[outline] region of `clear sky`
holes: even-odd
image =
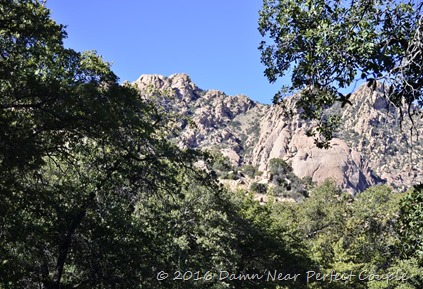
[[[68,38],[64,45],[77,51],[96,50],[107,61],[113,63],[112,69],[122,80],[134,81],[142,74],[160,74],[168,76],[174,73],[187,73],[198,87],[205,89],[219,89],[230,95],[244,94],[259,102],[270,103],[281,84],[269,84],[263,73],[264,67],[260,61],[260,53],[257,48],[261,40],[261,36],[258,31],[258,12],[262,4],[262,0],[121,0],[117,1],[107,0],[47,0],[47,7],[51,9],[53,19],[60,24],[67,25]]]

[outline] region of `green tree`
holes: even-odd
[[[281,159],[277,158],[274,158],[269,161],[269,172],[273,175],[280,175],[285,176],[291,173],[292,172],[292,168],[291,165],[290,165]]]
[[[310,196],[300,203],[288,204],[273,203],[272,220],[283,228],[282,232],[306,247],[307,254],[320,269],[319,273],[330,274],[333,269],[336,273],[347,274],[352,273],[357,275],[364,271],[367,275],[372,274],[398,276],[399,279],[405,273],[409,280],[392,280],[388,283],[375,280],[360,280],[355,277],[345,281],[325,282],[314,282],[313,288],[419,288],[418,283],[420,269],[415,259],[401,259],[399,253],[400,236],[395,231],[402,195],[385,186],[379,186],[371,188],[354,197],[341,192],[333,183],[327,182],[311,191]]]
[[[253,194],[246,195],[244,191],[237,195],[232,203],[233,209],[228,211],[235,212],[229,215],[233,221],[234,226],[231,231],[236,234],[236,242],[233,247],[235,250],[238,272],[255,272],[262,273],[278,271],[293,276],[297,273],[304,277],[304,272],[315,269],[315,266],[307,253],[307,249],[301,241],[291,234],[291,228],[287,226],[285,222],[281,222],[281,218],[273,218],[274,211],[271,202],[267,205],[262,205],[258,202],[253,200]],[[275,281],[254,280],[246,282],[231,282],[235,288],[308,288],[304,278],[300,277],[297,280]]]
[[[417,185],[410,189],[401,202],[400,219],[398,230],[401,237],[402,253],[405,257],[416,257],[419,261],[421,266],[423,266],[423,185]]]
[[[246,176],[250,178],[254,178],[256,176],[258,169],[257,171],[257,167],[253,166],[248,164],[241,167],[241,169],[242,173],[246,175]]]
[[[253,182],[250,186],[250,190],[255,193],[264,194],[266,193],[268,188],[267,189],[267,184],[255,182]]]
[[[293,272],[307,264],[307,259],[296,253],[272,231],[266,228],[261,207],[251,201],[230,201],[227,192],[205,171],[211,171],[212,161],[207,155],[196,151],[180,149],[168,139],[175,134],[175,116],[163,113],[163,108],[156,105],[154,98],[140,97],[139,92],[130,85],[120,85],[108,64],[93,52],[79,53],[63,47],[64,29],[51,20],[49,12],[39,0],[8,0],[0,2],[0,194],[0,288],[43,288],[47,289],[76,288],[259,288],[259,284],[239,282],[177,282],[156,280],[156,274],[162,270],[172,274],[177,270],[223,270],[258,273],[277,264]],[[202,159],[208,170],[200,170],[196,164]],[[225,170],[228,165],[226,160],[222,160],[221,167]],[[276,282],[267,288],[276,288]]]
[[[307,190],[310,189],[311,185],[310,180],[302,180],[293,173],[292,166],[281,159],[275,158],[269,161],[269,171],[271,180],[273,185],[272,191],[274,195],[288,197],[292,197],[296,199],[300,199],[308,194]]]
[[[412,105],[416,104],[421,108],[423,104],[423,81],[421,65],[423,61],[423,28],[422,9],[423,1],[402,1],[386,0],[370,1],[332,0],[328,1],[318,0],[264,0],[259,19],[259,31],[266,40],[261,43],[259,47],[262,55],[261,59],[266,67],[265,74],[271,83],[291,72],[291,84],[283,88],[274,98],[275,103],[282,101],[286,93],[299,92],[300,98],[296,105],[303,111],[302,116],[307,119],[317,120],[318,125],[310,134],[315,135],[317,143],[321,146],[327,146],[327,141],[331,139],[339,120],[336,114],[327,113],[326,109],[338,101],[342,101],[342,106],[349,102],[349,94],[340,93],[360,79],[367,82],[370,87],[382,91],[391,104],[399,108],[402,116],[406,113],[413,114]],[[404,103],[408,105],[409,110],[403,112]]]
[[[137,90],[128,85],[121,86],[107,63],[93,52],[78,53],[71,49],[65,49],[62,42],[66,34],[62,27],[50,19],[50,13],[40,1],[20,0],[1,1],[0,36],[0,189],[2,201],[0,205],[0,287],[5,288],[138,288],[152,279],[151,271],[155,264],[164,264],[163,259],[155,259],[155,252],[162,250],[153,244],[159,240],[169,246],[164,235],[154,235],[161,223],[149,232],[137,214],[138,205],[153,196],[184,196],[183,184],[186,180],[202,182],[211,188],[217,188],[217,184],[193,165],[200,155],[193,151],[183,151],[167,140],[173,126],[170,117],[162,113],[153,102],[141,99]]]

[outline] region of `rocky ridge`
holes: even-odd
[[[352,94],[351,98],[352,106],[346,106],[342,113],[343,126],[340,128],[339,137],[347,141],[350,147],[354,147],[366,159],[376,175],[399,190],[404,190],[414,184],[423,183],[423,119],[417,116],[413,116],[414,125],[409,117],[406,114],[401,120],[399,110],[394,108],[383,96],[383,93],[379,87],[377,91],[372,91],[366,85],[362,85]]]
[[[360,87],[351,97],[353,105],[342,111],[342,126],[340,131],[332,141],[330,149],[318,149],[313,139],[305,134],[310,125],[302,119],[294,104],[295,97],[287,98],[287,107],[294,113],[287,115],[282,107],[261,104],[250,99],[244,95],[229,96],[218,90],[205,91],[197,87],[186,74],[174,74],[168,77],[160,75],[143,75],[134,82],[144,96],[155,92],[163,96],[168,110],[175,111],[190,118],[193,125],[185,121],[182,125],[182,132],[178,139],[179,145],[192,148],[209,149],[216,149],[229,158],[233,166],[252,165],[264,173],[253,180],[263,183],[269,182],[269,160],[279,158],[292,165],[293,173],[300,178],[309,177],[315,182],[320,183],[329,178],[333,180],[343,188],[355,193],[375,184],[386,182],[401,190],[423,181],[423,162],[421,158],[423,143],[415,137],[411,145],[405,128],[410,127],[410,120],[404,120],[403,131],[397,124],[397,112],[390,107],[379,92],[372,92],[365,86]],[[407,157],[412,151],[415,159]],[[422,126],[417,124],[419,130],[423,135]],[[247,184],[253,181],[246,179]]]

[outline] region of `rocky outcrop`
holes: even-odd
[[[291,164],[294,172],[298,177],[302,178],[307,176],[311,177],[314,182],[321,183],[327,179],[332,179],[340,186],[353,192],[361,191],[370,186],[376,184],[378,180],[372,176],[372,172],[368,166],[367,162],[363,160],[359,152],[348,146],[346,142],[338,138],[333,139],[331,143],[331,147],[327,149],[321,149],[316,146],[312,137],[306,136],[306,132],[310,125],[304,122],[296,110],[293,102],[288,99],[287,108],[283,108],[279,106],[273,106],[263,118],[261,122],[261,127],[259,140],[253,150],[252,163],[258,165],[260,170],[266,171],[268,168],[269,160],[273,158],[280,158]],[[286,115],[287,109],[294,111],[294,114]]]
[[[168,77],[157,75],[142,75],[135,83],[143,95],[161,95],[168,110],[175,111],[189,118],[193,122],[181,121],[182,132],[177,140],[180,146],[204,149],[218,149],[224,155],[228,157],[234,166],[249,164],[257,167],[263,173],[261,179],[265,182],[269,161],[273,158],[281,158],[291,165],[295,174],[300,178],[311,177],[313,181],[320,183],[327,179],[332,179],[343,188],[355,193],[377,183],[385,181],[399,189],[403,189],[418,181],[422,182],[423,163],[421,159],[423,145],[421,141],[414,144],[411,150],[407,143],[407,134],[398,127],[398,112],[394,110],[379,92],[372,93],[366,86],[360,87],[351,97],[354,106],[345,108],[342,112],[343,127],[332,141],[329,149],[316,148],[313,138],[306,136],[306,131],[310,128],[310,124],[304,121],[295,107],[296,97],[287,98],[286,107],[265,105],[253,101],[244,95],[230,96],[218,90],[202,90],[196,86],[187,74],[175,74]],[[407,162],[406,152],[414,151],[414,160]],[[407,164],[412,167],[407,169]]]
[[[237,166],[243,162],[243,145],[239,130],[234,127],[238,124],[237,118],[257,113],[261,116],[261,112],[266,106],[253,101],[244,95],[228,96],[223,92],[216,90],[212,90],[204,91],[197,87],[186,74],[175,74],[168,77],[157,75],[142,75],[135,83],[140,90],[142,94],[147,94],[160,93],[168,97],[167,104],[171,103],[171,109],[189,117],[192,121],[193,125],[185,125],[178,141],[182,147],[198,148],[218,148],[225,156],[229,157],[233,164]]]
[[[340,128],[339,137],[344,139],[348,143],[350,147],[354,147],[366,160],[368,164],[379,177],[399,190],[404,190],[414,184],[423,183],[423,138],[419,137],[423,135],[423,122],[421,118],[414,116],[413,123],[407,114],[402,120],[398,108],[394,108],[385,97],[380,86],[377,91],[373,91],[365,85],[362,85],[353,93],[350,99],[352,106],[346,106],[342,113],[343,126]],[[408,111],[405,107],[404,111]]]
[[[168,77],[163,76],[155,74],[149,75],[144,74],[139,77],[135,82],[140,90],[146,93],[151,93],[155,91],[159,91],[168,95],[176,96],[178,99],[183,101],[187,103],[198,98],[201,91],[191,80],[187,74],[174,74]]]

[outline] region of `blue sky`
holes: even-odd
[[[112,70],[123,80],[135,81],[141,74],[161,74],[167,76],[174,73],[188,73],[195,84],[203,89],[219,89],[230,95],[244,94],[262,103],[270,103],[281,84],[269,84],[263,73],[264,67],[260,62],[260,53],[257,48],[261,40],[261,36],[257,30],[258,12],[262,4],[261,0],[124,0],[117,1],[106,0],[47,0],[47,7],[51,9],[53,19],[62,24],[67,25],[68,38],[64,45],[78,51],[95,50],[107,61],[113,63]]]

